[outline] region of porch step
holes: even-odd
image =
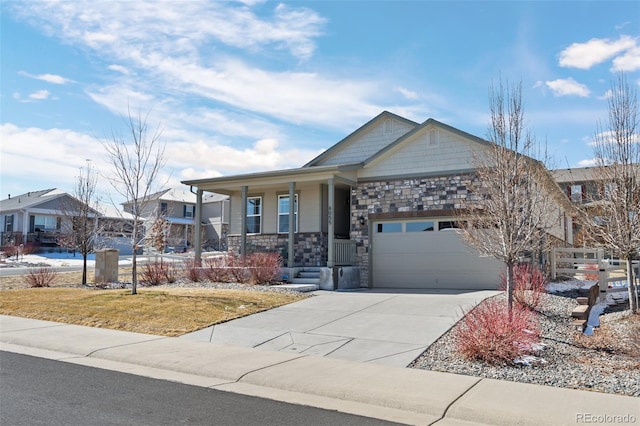
[[[295,277],[291,279],[290,278],[289,283],[294,284],[312,284],[317,285],[319,280],[319,277],[315,278],[309,278]]]
[[[302,271],[298,273],[297,277],[302,278],[320,279],[320,272],[318,271]]]
[[[589,303],[588,297],[577,297],[576,300],[579,305],[588,305]]]
[[[319,286],[316,284],[296,284],[290,283],[292,284],[282,284],[278,285],[279,288],[283,288],[288,289],[294,291],[302,292],[306,292],[315,291],[319,289]]]
[[[572,317],[575,318],[579,319],[584,320],[588,319],[590,309],[590,305],[577,305],[573,310],[571,314]]]

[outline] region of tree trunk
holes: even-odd
[[[626,260],[627,266],[627,279],[629,302],[629,306],[632,313],[636,313],[638,310],[638,305],[637,292],[635,284],[635,280],[633,272],[633,256],[628,256]]]
[[[132,290],[131,294],[136,296],[137,292],[137,260],[136,245],[133,245],[132,264]]]
[[[507,276],[507,304],[509,316],[509,320],[513,319],[512,318],[513,297],[514,277],[514,263],[508,263],[507,266],[508,273]]]
[[[85,252],[83,255],[83,262],[82,281],[82,286],[86,286],[87,282],[87,255]]]

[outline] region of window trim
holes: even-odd
[[[280,220],[281,216],[287,215],[288,216],[290,212],[282,213],[280,211],[280,198],[289,198],[289,194],[287,193],[285,194],[277,194],[277,218],[276,229],[278,234],[288,234],[290,230],[282,231],[280,229]],[[295,224],[294,229],[294,233],[298,233],[299,223],[299,197],[298,193],[294,193],[294,220]],[[291,205],[291,203],[288,204]]]
[[[246,200],[247,204],[246,217],[246,222],[248,226],[248,217],[258,217],[259,219],[258,228],[258,232],[251,232],[247,229],[245,229],[247,235],[257,235],[262,233],[262,227],[263,219],[262,221],[263,205],[263,201],[262,203],[263,197],[261,196],[248,196]],[[256,199],[260,199],[259,206],[259,214],[249,214],[249,202]]]

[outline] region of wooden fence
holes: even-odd
[[[625,288],[618,289],[609,289],[609,284],[616,282],[626,281],[626,260],[621,260],[605,259],[603,249],[559,248],[552,248],[551,270],[554,281],[559,276],[569,276],[574,277],[577,275],[587,276],[590,274],[597,276],[599,286],[601,294],[610,291],[621,291]],[[636,282],[638,283],[639,278],[640,261],[632,261]]]

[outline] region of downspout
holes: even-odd
[[[194,264],[197,266],[201,266],[202,251],[201,230],[202,203],[202,197],[203,191],[199,189],[195,192],[193,192],[193,186],[190,187],[190,192],[196,194],[196,203],[195,222],[194,249],[195,247],[194,260]]]

